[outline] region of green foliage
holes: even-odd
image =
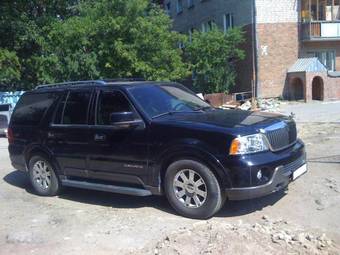
[[[0,4],[0,62],[1,66],[0,77],[1,84],[14,84],[21,89],[29,89],[38,84],[74,80],[125,77],[142,77],[148,80],[179,80],[190,76],[190,70],[198,74],[194,84],[199,91],[208,92],[228,91],[235,81],[236,74],[234,68],[235,62],[244,57],[244,53],[237,48],[243,40],[242,32],[238,29],[231,30],[226,34],[215,29],[208,33],[194,33],[192,43],[187,43],[187,36],[171,31],[172,27],[171,20],[160,8],[156,1],[142,0],[39,0],[21,1],[3,0]],[[187,47],[185,51],[187,57],[183,59],[183,50],[178,48],[178,42],[184,42]]]
[[[195,75],[194,85],[197,91],[200,91],[206,93],[213,93],[228,92],[231,87],[235,85],[236,72],[235,69],[235,63],[240,60],[244,59],[245,55],[244,51],[239,48],[241,43],[244,42],[244,38],[242,30],[239,28],[230,29],[226,34],[215,27],[210,31],[205,33],[195,31],[192,36],[192,41],[187,46],[186,51],[188,60],[191,64],[191,68]]]
[[[187,67],[182,63],[181,52],[176,46],[177,41],[182,38],[179,34],[171,31],[171,23],[169,17],[156,6],[151,6],[147,0],[103,0],[81,4],[80,9],[80,15],[54,24],[48,36],[45,61],[57,62],[56,68],[43,70],[39,79],[43,80],[47,77],[56,77],[57,81],[100,78],[105,77],[141,77],[154,80],[171,80],[178,79],[186,75]]]
[[[12,84],[20,79],[20,66],[18,58],[15,53],[16,52],[11,52],[5,49],[0,48],[0,84],[8,85],[10,87]]]
[[[42,47],[41,47],[45,40],[46,32],[49,31],[49,26],[58,20],[65,19],[76,14],[76,9],[73,8],[73,4],[78,0],[32,0],[28,1],[22,0],[16,1],[8,0],[0,1],[0,38],[0,48],[6,49],[11,52],[15,52],[20,64],[20,73],[21,79],[15,82],[16,88],[29,88],[38,83],[36,74],[38,68],[36,59],[42,55]]]
[[[30,88],[40,83],[47,83],[71,80],[124,77],[141,77],[154,80],[176,80],[188,76],[188,66],[182,61],[182,52],[177,46],[178,41],[184,40],[182,35],[171,31],[171,20],[158,5],[152,4],[147,0],[86,0],[82,1],[52,0],[33,0],[31,1],[4,1],[0,3],[0,33],[1,37],[0,46],[16,53],[21,64],[19,87]]]

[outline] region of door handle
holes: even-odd
[[[55,134],[52,132],[48,132],[47,135],[48,138],[55,138]]]
[[[105,141],[106,139],[106,135],[102,134],[95,134],[94,139],[96,141]]]

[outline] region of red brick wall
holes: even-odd
[[[287,71],[296,61],[298,58],[299,50],[298,23],[266,23],[266,24],[257,24],[258,44],[258,61],[259,97],[277,97],[282,95],[286,83]]]

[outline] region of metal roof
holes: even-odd
[[[315,57],[311,58],[299,58],[295,63],[295,64],[288,69],[288,73],[301,72],[327,72],[327,68]]]

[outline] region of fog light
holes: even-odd
[[[257,173],[257,179],[260,180],[261,180],[263,175],[262,174],[262,170],[259,170]]]

